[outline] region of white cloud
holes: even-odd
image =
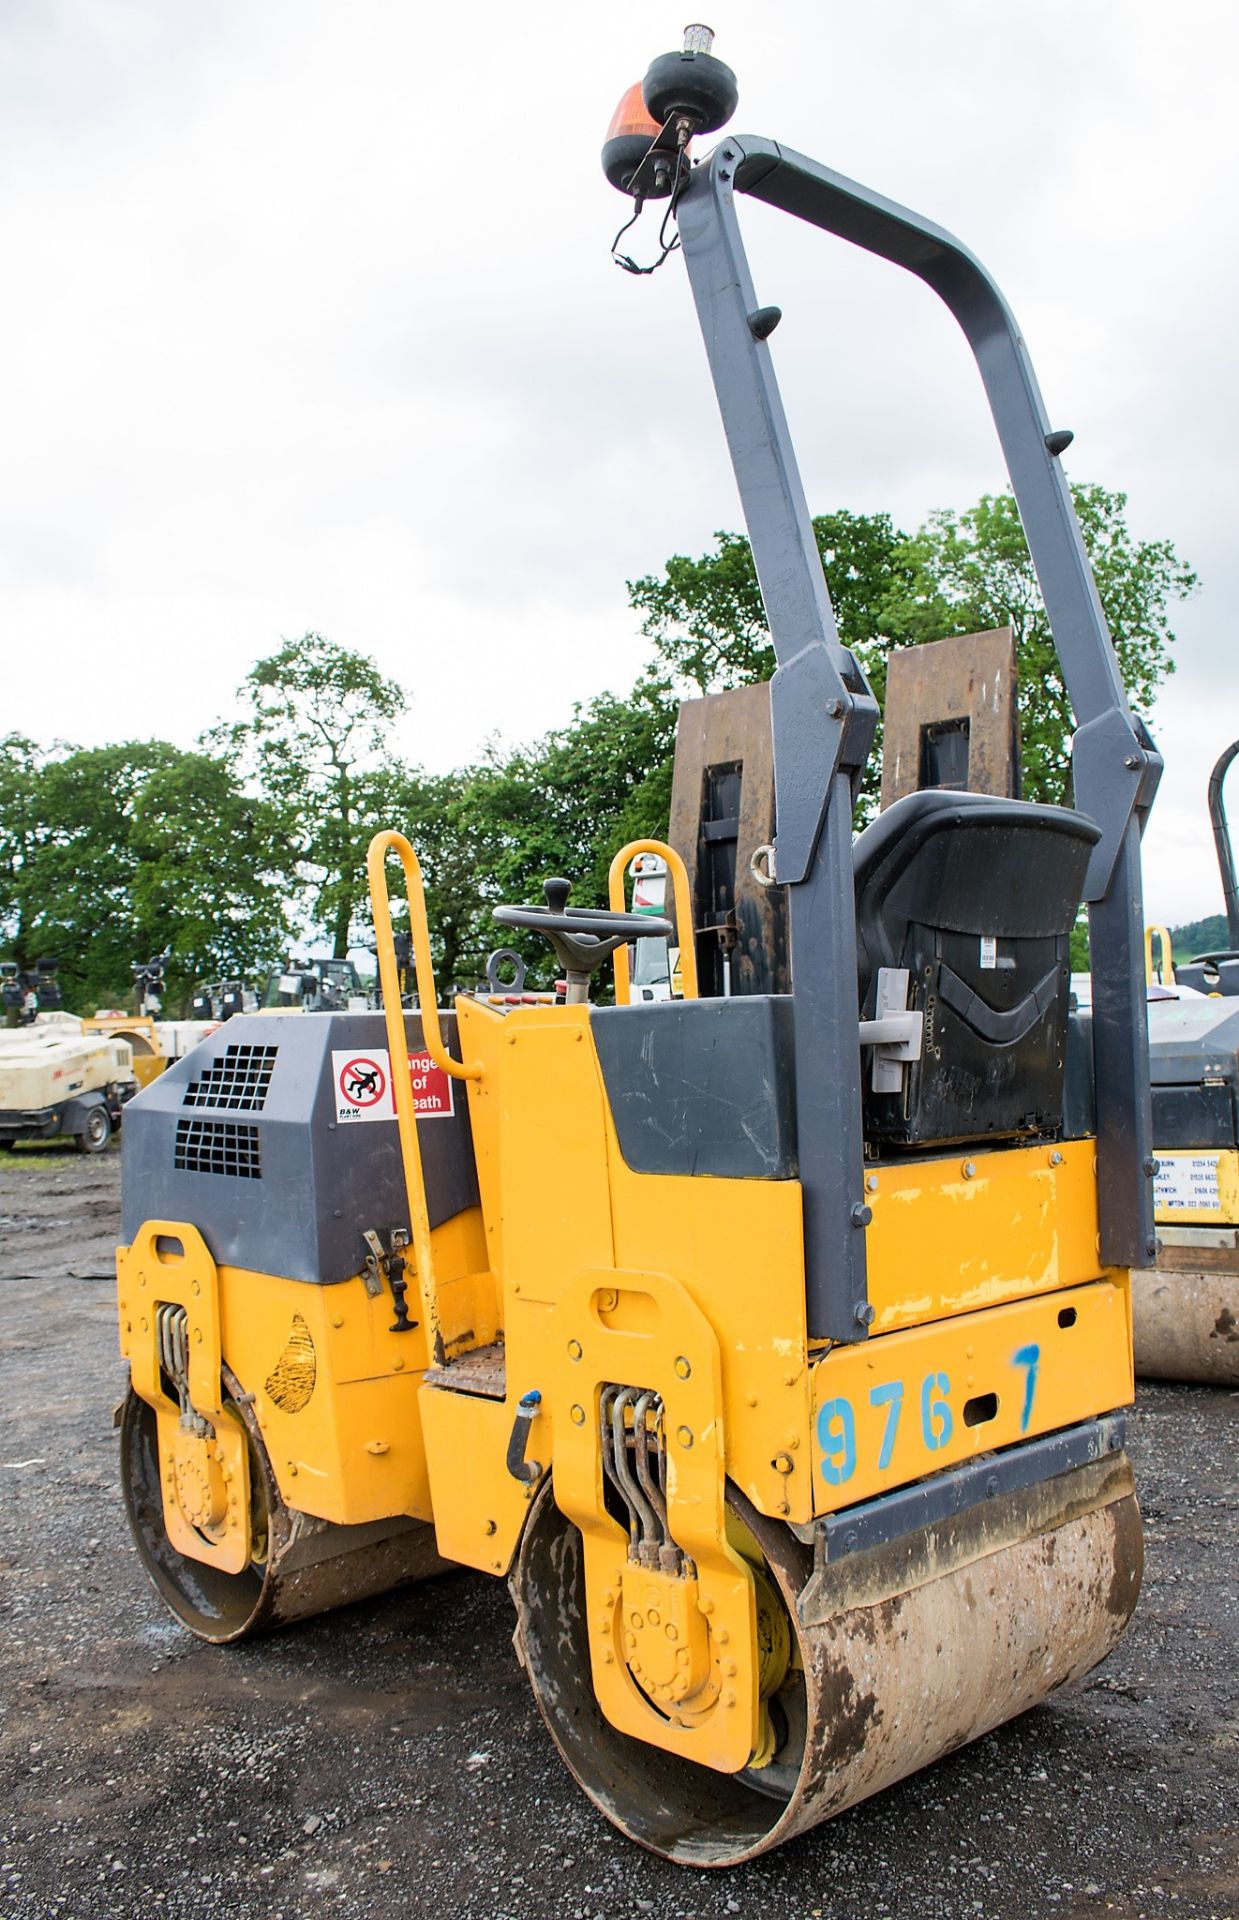
[[[403,748],[444,767],[496,730],[520,738],[566,718],[574,700],[629,681],[643,654],[622,583],[740,519],[681,264],[639,283],[615,272],[606,250],[623,205],[602,180],[596,154],[615,99],[682,23],[644,0],[614,16],[557,0],[534,9],[378,4],[343,10],[315,0],[198,9],[67,3],[6,11],[0,33],[0,235],[8,289],[0,320],[5,459],[0,466],[0,567],[6,660],[0,725],[91,741],[159,731],[186,742],[221,709],[252,660],[310,626],[372,652],[415,696]],[[1230,214],[1234,14],[1224,4],[1080,6],[1075,0],[750,6],[727,0],[711,16],[742,85],[738,126],[770,133],[924,211],[965,238],[995,272],[1024,324],[1053,418],[1077,429],[1071,471],[1127,490],[1138,533],[1171,536],[1202,573],[1204,594],[1180,616],[1181,668],[1155,720],[1171,765],[1148,844],[1149,906],[1174,919],[1218,904],[1202,791],[1208,764],[1239,725],[1239,676],[1230,629],[1239,586],[1227,483],[1239,409],[1232,372],[1237,269]],[[904,525],[1002,482],[1001,465],[967,351],[931,295],[892,270],[756,209],[749,229],[758,290],[786,310],[775,348],[813,506],[888,507]]]

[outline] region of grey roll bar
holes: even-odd
[[[1239,951],[1239,888],[1223,795],[1223,786],[1226,773],[1239,752],[1239,740],[1226,748],[1215,764],[1208,783],[1208,806],[1223,890],[1229,947]]]
[[[851,802],[873,739],[877,709],[863,672],[839,638],[768,347],[769,313],[758,305],[740,233],[735,195],[748,194],[909,270],[938,292],[968,337],[990,403],[1074,712],[1073,776],[1077,803],[1103,830],[1086,877],[1092,959],[1101,1259],[1107,1265],[1139,1265],[1155,1255],[1139,838],[1163,765],[1146,731],[1128,709],[1117,662],[1030,361],[1010,310],[981,264],[945,231],[895,203],[764,138],[728,136],[693,173],[677,206],[680,237],[735,472],[778,663],[771,685],[777,820],[777,881],[787,886],[794,972],[796,1103],[804,1215],[809,1335],[847,1343],[863,1338],[874,1315],[867,1295],[856,948],[851,851]]]

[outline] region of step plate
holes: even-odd
[[[503,1400],[506,1392],[506,1352],[502,1343],[495,1343],[466,1352],[445,1366],[428,1369],[424,1377],[424,1385],[490,1399]]]

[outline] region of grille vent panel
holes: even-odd
[[[182,1102],[183,1107],[210,1107],[214,1109],[261,1111],[264,1106],[278,1050],[276,1045],[231,1044],[227,1047],[222,1058],[216,1057],[204,1071],[187,1085]]]
[[[256,1125],[210,1120],[182,1119],[177,1122],[174,1158],[175,1170],[254,1179],[262,1178],[260,1155],[260,1130]]]

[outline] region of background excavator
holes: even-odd
[[[735,78],[697,27],[624,100],[603,159],[637,215],[650,199],[674,219],[721,407],[779,664],[769,689],[777,820],[762,871],[785,902],[791,992],[700,994],[693,941],[681,943],[682,998],[637,1002],[626,974],[627,943],[672,932],[651,914],[570,908],[568,882],[549,878],[543,902],[497,908],[499,926],[543,933],[565,974],[561,995],[489,988],[438,1010],[418,860],[399,832],[378,835],[369,862],[384,1010],[235,1019],[137,1097],[128,1124],[118,1314],[132,1381],[120,1418],[124,1495],[142,1561],[174,1614],[204,1639],[226,1641],[458,1565],[510,1581],[520,1657],[553,1740],[588,1795],[619,1829],[671,1860],[717,1868],[761,1852],[924,1766],[1088,1672],[1118,1641],[1140,1589],[1141,1526],[1121,1414],[1133,1391],[1128,1270],[1154,1247],[1138,837],[1161,761],[1127,705],[1050,430],[1020,333],[994,284],[972,256],[933,224],[767,139],[729,136],[698,162],[689,148],[735,110]],[[974,349],[1042,584],[1074,710],[1077,811],[950,791],[910,791],[852,843],[851,808],[878,714],[858,662],[839,642],[767,344],[779,316],[753,290],[737,217],[747,196],[878,254],[922,278],[947,303]],[[1068,939],[1083,897],[1103,967],[1079,1084],[1069,1081]],[[420,1012],[402,1010],[386,887],[389,854],[404,868]],[[647,842],[616,852],[618,877],[643,852],[665,859],[686,920],[684,862]],[[591,978],[616,954],[617,1005],[591,1003]]]

